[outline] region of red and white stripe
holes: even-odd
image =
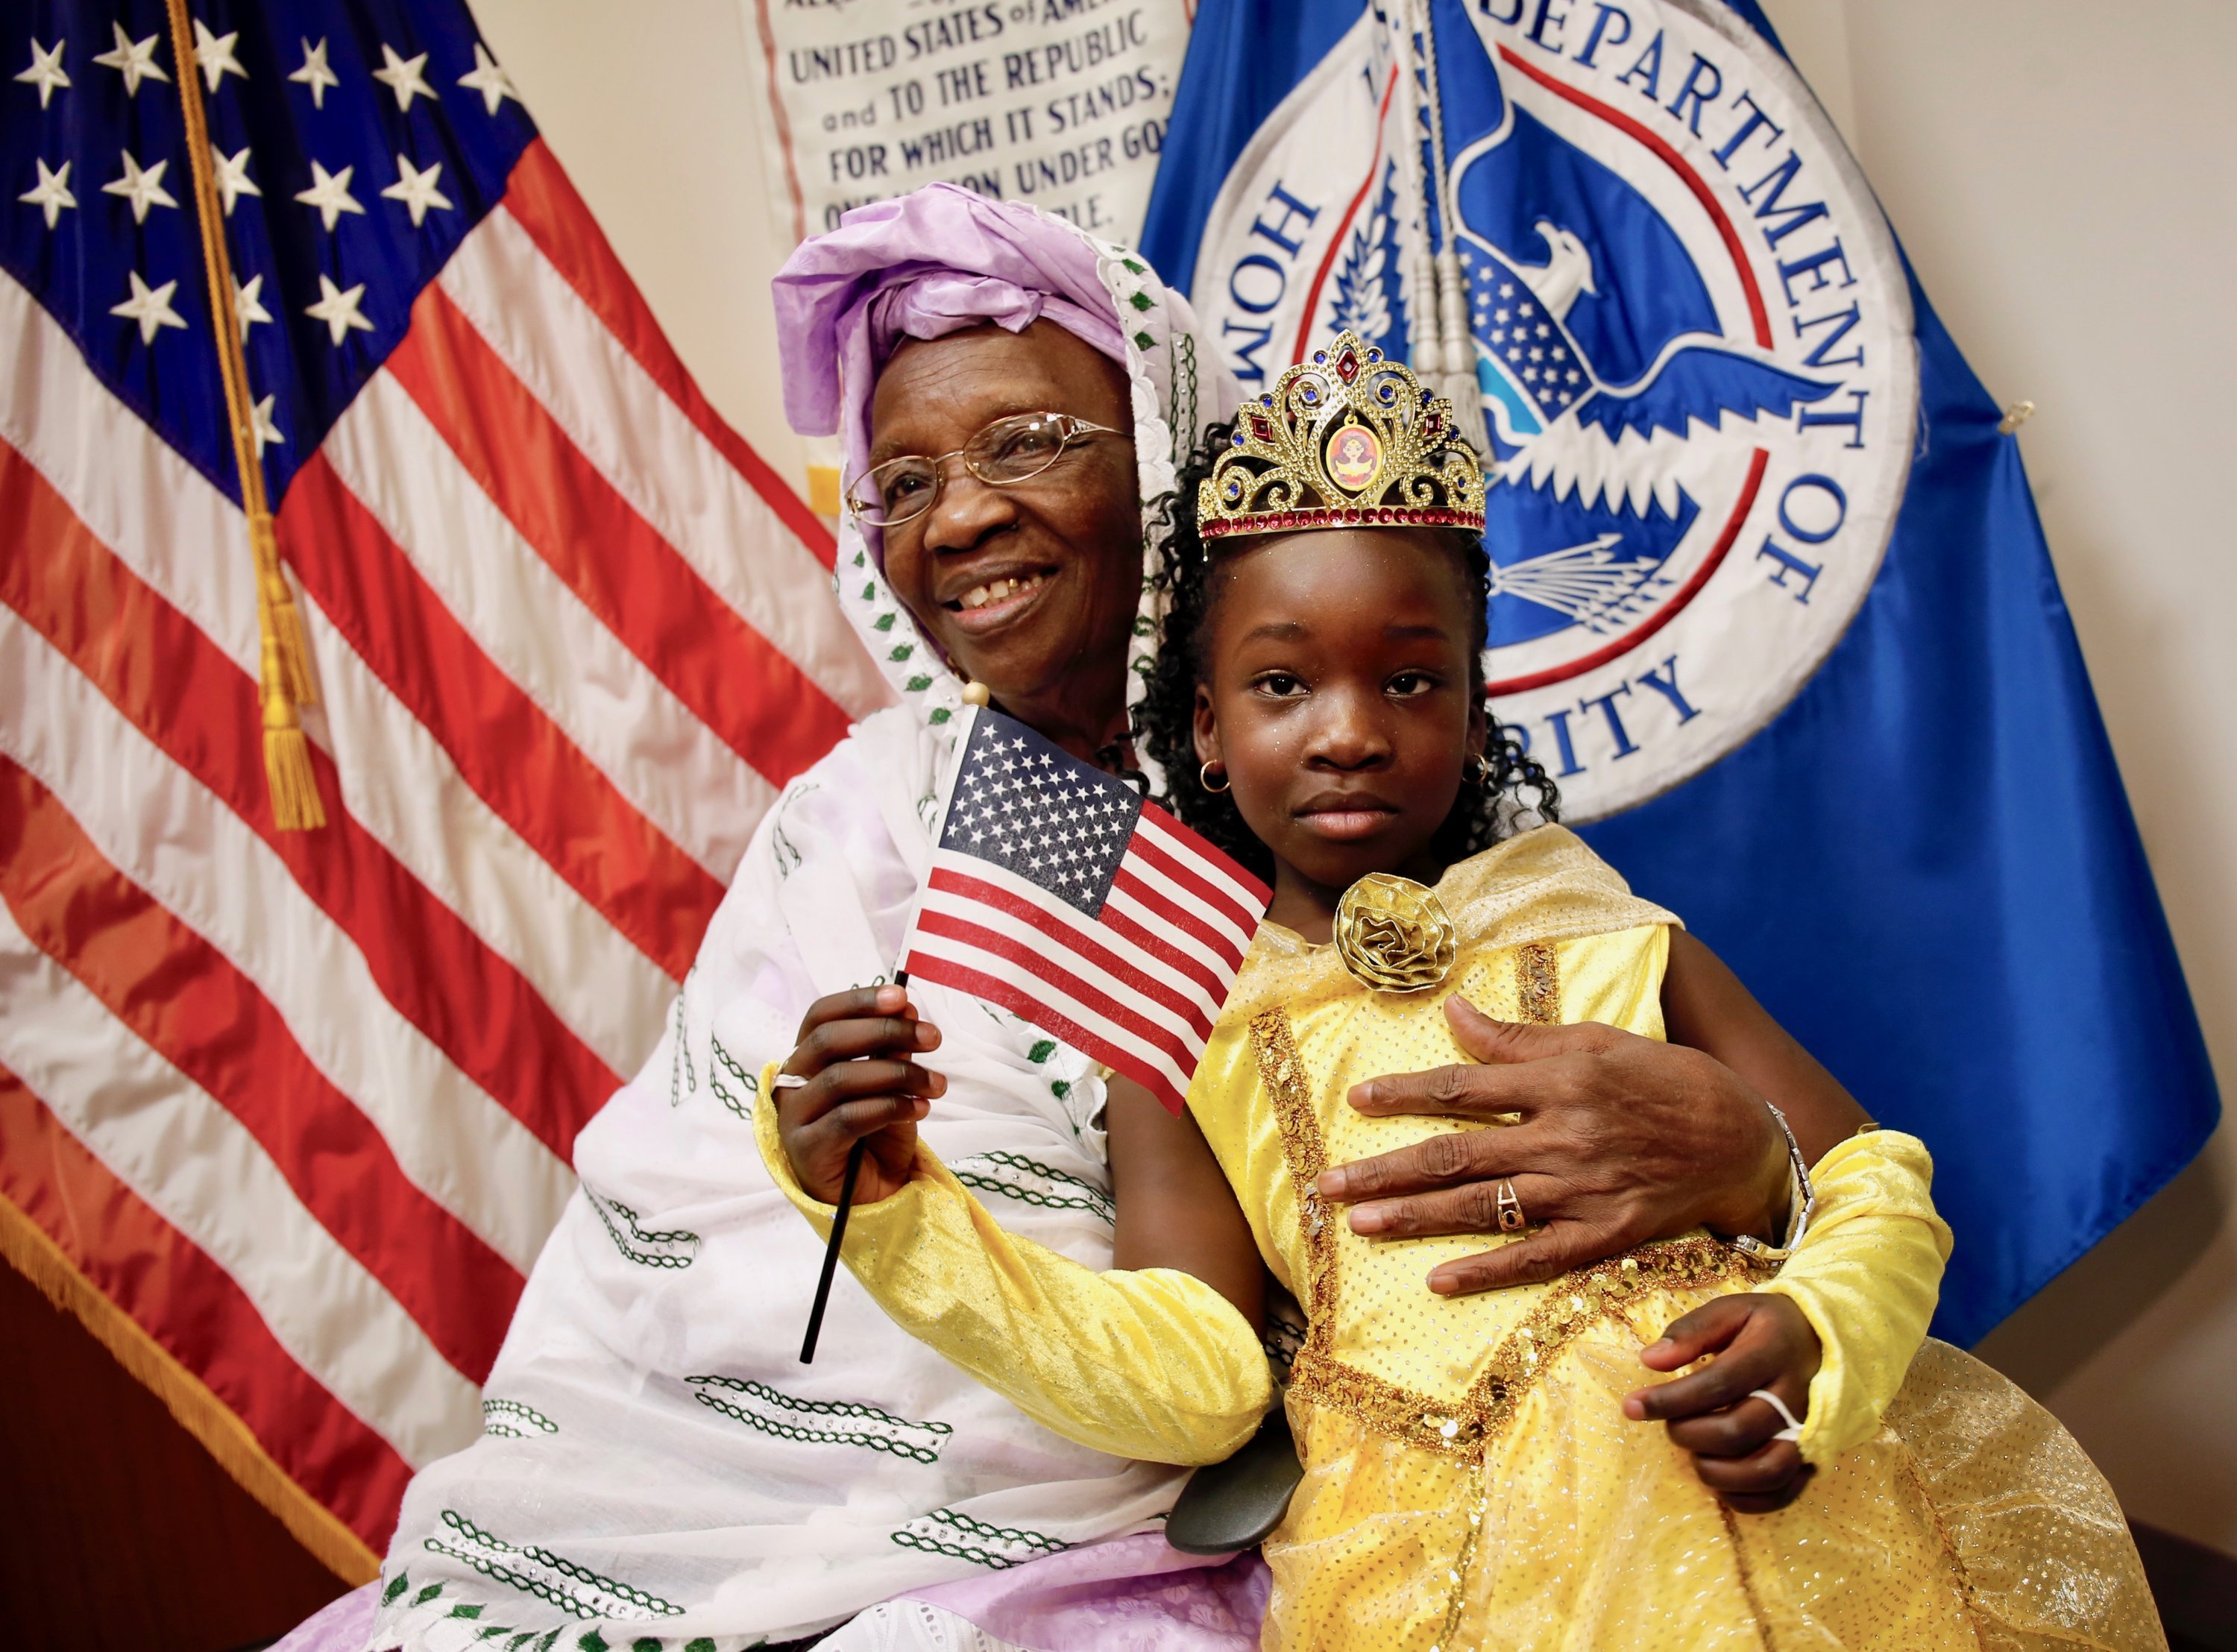
[[[911,972],[985,998],[1053,1033],[1083,1053],[1140,1082],[1176,1115],[1265,905],[1269,892],[1229,865],[1208,858],[1205,846],[1154,806],[1145,806],[1099,915],[1092,918],[1004,867],[951,848],[938,849],[910,935],[905,964]]]
[[[706,404],[541,142],[415,310],[405,342],[295,476],[276,524],[300,589],[322,703],[306,716],[328,826],[303,834],[273,828],[259,742],[255,592],[241,512],[87,371],[74,343],[15,280],[0,273],[0,1192],[247,1425],[278,1465],[377,1552],[412,1468],[463,1445],[479,1426],[478,1392],[531,1260],[569,1194],[573,1135],[656,1043],[671,997],[762,810],[888,692],[830,596],[830,534]]]

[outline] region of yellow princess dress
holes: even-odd
[[[2165,1648],[2132,1543],[2109,1488],[2065,1431],[2004,1378],[1925,1334],[1950,1241],[1926,1195],[1930,1167],[1922,1143],[1891,1131],[1857,1135],[1813,1166],[1817,1214],[1778,1270],[1702,1232],[1650,1245],[1547,1284],[1441,1299],[1424,1282],[1437,1263],[1483,1248],[1481,1236],[1368,1241],[1312,1193],[1320,1169],[1471,1124],[1361,1116],[1344,1099],[1356,1081],[1464,1062],[1440,1008],[1448,990],[1507,1021],[1600,1022],[1658,1038],[1670,915],[1640,900],[1572,833],[1542,826],[1449,869],[1427,916],[1402,912],[1382,926],[1382,959],[1400,971],[1449,963],[1436,990],[1374,991],[1329,947],[1263,925],[1194,1079],[1188,1103],[1237,1195],[1269,1267],[1308,1311],[1286,1399],[1306,1473],[1264,1552],[1275,1576],[1264,1643],[1277,1652],[1597,1652],[1708,1649]],[[1171,1463],[1219,1461],[1250,1437],[1271,1394],[1264,1356],[1250,1326],[1209,1287],[1173,1270],[1095,1273],[1006,1234],[926,1149],[903,1192],[852,1214],[843,1259],[895,1320],[1056,1430],[1102,1450]],[[1637,1356],[1672,1320],[1719,1294],[1755,1289],[1791,1295],[1825,1346],[1798,1448],[1818,1471],[1796,1504],[1772,1515],[1733,1515],[1705,1488],[1660,1426],[1623,1418],[1622,1396],[1655,1379]],[[800,1191],[765,1105],[757,1120],[765,1159],[795,1203],[826,1233],[831,1211]]]

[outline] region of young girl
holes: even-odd
[[[1916,1139],[1866,1127],[1823,1154],[1798,1185],[1789,1250],[1687,1234],[1543,1284],[1459,1297],[1429,1289],[1425,1273],[1478,1247],[1474,1237],[1370,1241],[1323,1200],[1326,1168],[1469,1126],[1396,1116],[1360,1081],[1466,1060],[1488,1015],[1503,1023],[1596,1023],[1660,1037],[1675,924],[1558,826],[1514,829],[1552,806],[1552,787],[1512,747],[1488,745],[1481,668],[1487,598],[1481,470],[1411,374],[1347,334],[1217,431],[1183,487],[1171,555],[1168,633],[1141,722],[1184,819],[1270,875],[1275,901],[1216,1027],[1179,1121],[1115,1079],[1107,1112],[1122,1268],[1099,1275],[1003,1233],[913,1135],[942,1085],[914,1059],[938,1046],[902,997],[817,1006],[785,1071],[821,1081],[780,1090],[765,1073],[757,1124],[773,1175],[820,1227],[852,1140],[871,1137],[844,1260],[894,1319],[1057,1430],[1100,1449],[1167,1462],[1215,1462],[1249,1437],[1270,1392],[1257,1334],[1263,1263],[1308,1312],[1286,1399],[1306,1473],[1265,1553],[1275,1576],[1264,1642],[1275,1649],[2161,1646],[2148,1593],[2109,1490],[2059,1427],[2000,1377],[1924,1335],[1948,1247]],[[1501,1227],[1526,1230],[1530,1181],[1501,1184]],[[1666,1372],[1717,1354],[1702,1370],[1640,1391],[1640,1366]]]

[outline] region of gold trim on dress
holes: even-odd
[[[1542,941],[1531,941],[1515,948],[1514,959],[1517,993],[1524,1021],[1545,1024],[1561,1024],[1562,1018],[1557,953],[1552,945]]]
[[[1745,1255],[1710,1238],[1655,1241],[1557,1280],[1521,1326],[1500,1342],[1461,1401],[1435,1399],[1346,1365],[1328,1353],[1317,1307],[1310,1319],[1307,1342],[1293,1366],[1290,1392],[1303,1401],[1344,1412],[1376,1432],[1411,1446],[1448,1456],[1476,1455],[1500,1438],[1536,1381],[1576,1338],[1652,1293],[1717,1287],[1750,1280],[1754,1273]]]
[[[1253,1050],[1261,1081],[1274,1105],[1286,1165],[1297,1191],[1308,1254],[1308,1271],[1304,1301],[1309,1331],[1300,1359],[1317,1350],[1325,1358],[1336,1297],[1336,1260],[1334,1235],[1316,1182],[1327,1166],[1325,1146],[1312,1109],[1307,1076],[1284,1010],[1276,1008],[1261,1012],[1250,1022]]]

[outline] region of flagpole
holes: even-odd
[[[187,148],[228,414],[256,576],[264,758],[275,825],[280,831],[313,830],[327,823],[297,708],[317,703],[300,619],[281,567],[264,483],[223,222],[214,181],[207,122],[187,0],[166,0],[186,130]]]
[[[801,1364],[812,1364],[839,1257],[868,1138],[858,1138],[850,1149],[819,1279],[800,1355]],[[962,765],[984,699],[973,698],[968,689],[976,684],[966,688],[964,715],[957,721],[952,764],[948,766],[940,792],[940,813],[930,826],[931,841],[936,846],[940,842],[957,773]],[[916,918],[923,901],[926,886],[921,882],[904,934],[902,959],[908,958],[907,938],[914,933]],[[909,978],[905,962],[894,971],[893,984],[906,987]]]
[[[868,1136],[857,1137],[848,1154],[818,1283],[799,1359],[804,1365],[812,1363],[824,1317],[867,1146]],[[908,982],[906,968],[895,971],[894,984],[905,987]]]

